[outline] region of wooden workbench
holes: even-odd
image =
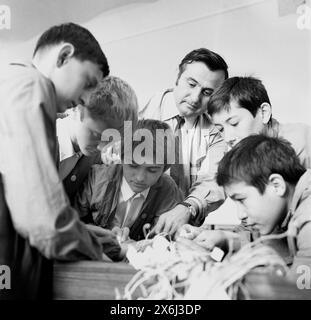
[[[115,288],[119,289],[121,293],[125,286],[136,272],[131,266],[125,263],[109,263],[90,261],[83,261],[75,263],[56,263],[54,266],[54,299],[111,300],[115,299]],[[299,290],[294,282],[290,282],[274,275],[268,275],[261,272],[252,272],[246,278],[245,283],[250,293],[251,299],[311,299],[311,290]]]
[[[107,300],[111,300],[115,299],[115,288],[117,288],[121,291],[130,280],[136,272],[136,270],[126,263],[112,263],[92,261],[80,261],[82,262],[68,263],[55,263],[54,268],[54,299],[76,299]]]

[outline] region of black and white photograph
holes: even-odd
[[[107,303],[103,316],[124,317],[181,316],[199,318],[206,314],[210,302],[217,300],[311,300],[311,0],[0,0],[0,300],[55,302],[66,300],[94,300]],[[150,305],[141,301],[152,300]]]

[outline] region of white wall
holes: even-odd
[[[282,122],[311,122],[310,45],[310,38],[309,31],[301,31],[296,26],[298,15],[292,14],[279,18],[277,0],[255,1],[249,0],[221,1],[191,0],[161,0],[155,3],[127,9],[119,10],[101,15],[89,23],[88,27],[96,34],[108,56],[113,74],[121,76],[132,84],[136,90],[142,105],[154,92],[174,84],[178,63],[186,53],[195,48],[207,47],[221,54],[226,60],[229,65],[231,75],[253,75],[261,78],[268,89],[275,115]]]
[[[153,3],[131,5],[103,13],[86,24],[99,40],[108,58],[113,74],[124,78],[136,89],[141,105],[155,92],[163,88],[172,86],[175,80],[178,64],[184,55],[193,49],[201,47],[207,47],[221,54],[230,66],[230,75],[252,75],[260,77],[268,89],[275,115],[281,122],[307,122],[311,124],[311,82],[310,78],[311,68],[310,62],[311,40],[310,31],[301,31],[296,26],[298,15],[293,13],[279,18],[277,0],[159,0]],[[30,57],[36,38],[25,43],[19,44],[4,44],[0,42],[0,60],[14,57]]]

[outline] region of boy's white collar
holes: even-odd
[[[147,198],[150,188],[150,187],[141,192],[137,194],[133,191],[127,182],[124,176],[123,175],[121,186],[121,192],[123,200],[124,201],[128,201],[128,200],[136,195],[137,196],[142,195],[144,198],[145,199]]]
[[[75,152],[70,136],[70,127],[74,125],[74,121],[72,120],[70,116],[68,116],[62,119],[57,119],[56,125],[57,127],[57,136],[59,144],[60,157],[60,161],[62,161],[75,155],[79,156],[79,157],[83,154],[80,152]]]

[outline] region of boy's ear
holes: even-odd
[[[262,120],[263,124],[267,124],[271,118],[272,114],[272,109],[270,104],[265,102],[263,103],[262,103],[259,110]]]
[[[70,58],[72,58],[74,54],[75,49],[73,45],[69,43],[63,43],[60,48],[57,59],[57,67],[59,68],[68,62]]]
[[[273,189],[276,194],[281,197],[285,196],[287,189],[287,185],[283,177],[279,174],[271,174],[269,178],[269,184]]]

